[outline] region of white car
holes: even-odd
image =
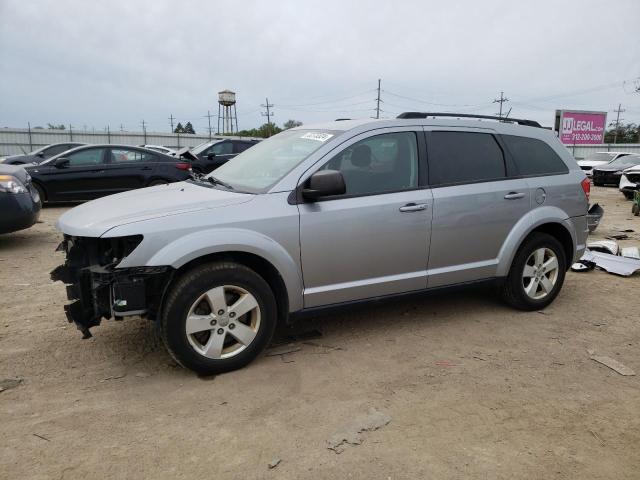
[[[582,160],[578,160],[577,162],[580,167],[585,173],[589,177],[591,177],[593,172],[593,168],[599,166],[607,164],[623,156],[629,155],[631,152],[597,152]]]
[[[619,186],[619,190],[624,194],[627,199],[634,199],[634,191],[640,190],[640,165],[637,165],[624,170],[621,176]]]
[[[167,155],[175,156],[176,152],[176,151],[170,148],[162,146],[154,145],[141,145],[141,147],[157,151],[163,153]]]

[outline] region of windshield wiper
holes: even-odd
[[[235,188],[231,185],[215,177],[211,176],[205,176],[207,177],[203,177],[210,183],[214,185],[220,185],[230,190],[235,190]]]

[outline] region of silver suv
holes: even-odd
[[[589,182],[572,157],[551,132],[528,120],[497,121],[494,117],[463,119],[456,115],[409,112],[391,120],[349,120],[287,130],[247,150],[206,177],[114,195],[83,204],[65,213],[57,223],[65,238],[59,248],[66,252],[66,263],[52,272],[52,279],[65,281],[71,304],[64,306],[68,317],[85,335],[103,319],[140,315],[155,320],[167,349],[181,365],[205,375],[232,370],[250,363],[268,344],[277,326],[325,308],[456,285],[495,280],[506,302],[519,310],[543,309],[559,294],[568,266],[582,255],[586,244]]]

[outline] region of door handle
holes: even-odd
[[[520,192],[510,192],[504,196],[504,199],[510,199],[508,200],[515,199],[520,199],[525,197],[525,194]]]
[[[141,170],[152,170],[152,167],[146,166],[144,167],[142,167]]]
[[[424,203],[420,204],[413,203],[409,203],[399,208],[400,213],[401,212],[413,212],[426,210],[428,204]]]

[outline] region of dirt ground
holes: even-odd
[[[69,206],[44,208],[40,223],[26,231],[0,236],[0,380],[22,378],[20,385],[0,392],[0,478],[59,479],[63,478],[366,479],[542,479],[640,479],[640,316],[638,312],[639,277],[621,278],[603,272],[569,273],[561,295],[545,312],[522,313],[505,307],[486,290],[472,290],[374,306],[310,321],[299,329],[319,329],[323,337],[294,342],[297,352],[263,357],[243,370],[205,380],[176,366],[155,339],[153,323],[140,319],[104,322],[89,340],[82,340],[76,328],[66,322],[62,307],[66,302],[64,285],[51,283],[47,273],[63,259],[54,250],[60,239],[53,223]],[[630,205],[615,188],[593,188],[592,198],[605,207],[605,218],[594,236],[600,238],[621,227],[636,230],[624,245],[640,245],[640,217],[630,217]],[[372,409],[392,419],[377,430],[361,432],[361,445],[347,445],[339,455],[327,448],[327,441]],[[636,371],[638,376],[624,376],[590,359],[588,349],[614,358]],[[272,469],[267,465],[278,458],[282,461]]]

